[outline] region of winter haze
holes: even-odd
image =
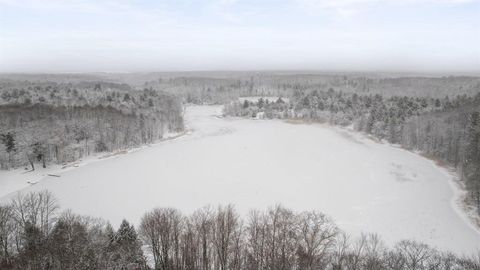
[[[84,0],[0,0],[0,70],[4,72],[81,72],[104,71],[126,72],[145,71],[224,70],[277,70],[281,69],[294,70],[367,71],[478,72],[480,64],[479,53],[480,42],[479,23],[480,3],[475,0],[299,0],[263,1],[237,0],[110,0],[106,1]]]
[[[480,0],[280,0],[276,1],[224,0],[0,0],[0,269],[21,270],[347,270],[480,270]]]

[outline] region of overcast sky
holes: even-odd
[[[15,72],[165,71],[194,70],[282,70],[305,69],[335,71],[363,71],[480,72],[480,0],[237,0],[12,0],[0,0],[0,72]]]

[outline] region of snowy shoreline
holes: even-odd
[[[474,208],[466,202],[466,198],[467,192],[463,184],[459,179],[458,172],[452,167],[439,165],[436,161],[422,154],[421,152],[409,150],[404,148],[400,145],[390,143],[384,140],[380,140],[370,135],[353,130],[353,126],[342,127],[325,123],[307,122],[300,120],[289,120],[280,120],[283,122],[294,125],[304,124],[307,125],[320,125],[335,130],[340,133],[346,132],[353,140],[369,140],[374,143],[387,146],[413,155],[417,157],[421,157],[430,162],[433,167],[444,174],[448,180],[447,182],[451,188],[453,193],[451,200],[451,207],[458,215],[468,225],[480,235],[480,218],[476,213]]]
[[[454,175],[425,157],[394,145],[380,143],[360,133],[339,127],[323,125],[297,125],[295,129],[282,121],[256,121],[248,119],[217,117],[221,112],[221,106],[188,106],[188,128],[184,134],[150,145],[159,147],[142,146],[117,155],[110,154],[83,159],[80,163],[62,170],[59,166],[48,171],[41,169],[36,174],[42,180],[33,185],[24,184],[20,188],[26,192],[44,189],[49,189],[58,196],[62,209],[71,209],[78,213],[104,218],[116,225],[123,217],[135,224],[144,212],[156,206],[177,208],[187,213],[201,206],[232,203],[238,206],[241,214],[246,215],[249,209],[264,209],[277,203],[298,211],[317,209],[331,216],[343,230],[354,235],[363,232],[379,233],[389,245],[401,239],[415,239],[445,250],[453,250],[459,253],[477,250],[480,246],[480,231],[473,225],[457,203],[462,194],[455,184]],[[0,201],[6,201],[16,190],[6,193],[1,179]],[[59,178],[46,176],[54,173],[55,168],[65,175]],[[121,198],[137,198],[133,204]],[[20,176],[28,177],[34,174],[19,172]],[[103,194],[110,188],[114,186],[114,192]],[[222,192],[208,193],[214,188]],[[177,143],[164,143],[170,139]],[[6,175],[0,171],[0,178]]]
[[[139,151],[146,148],[155,146],[190,134],[192,131],[186,128],[185,131],[174,133],[168,133],[161,139],[154,143],[140,146],[128,149],[120,150],[113,152],[106,152],[96,153],[66,164],[49,164],[46,169],[38,165],[34,171],[20,168],[10,170],[0,170],[0,191],[0,199],[10,196],[24,189],[37,184],[50,177],[60,177],[64,173],[74,169],[98,162],[103,161]]]
[[[418,157],[421,157],[430,162],[432,167],[438,170],[444,174],[448,180],[447,182],[451,188],[453,193],[451,200],[451,206],[453,210],[457,213],[459,217],[463,219],[467,225],[480,234],[480,223],[479,216],[475,213],[475,209],[472,209],[470,205],[465,201],[467,193],[463,183],[459,179],[458,173],[455,169],[448,166],[444,166],[440,165],[434,160],[430,158],[425,156],[421,153],[417,151],[412,151],[404,148],[399,145],[395,145],[384,141],[373,140],[377,143],[388,145],[390,147],[398,149],[398,150],[407,152]],[[357,134],[365,136],[368,139],[373,139],[368,136],[362,133],[351,131]]]

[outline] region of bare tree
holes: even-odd
[[[315,211],[304,212],[299,215],[298,220],[299,239],[300,249],[303,253],[302,268],[307,269],[305,270],[323,268],[327,263],[329,258],[327,257],[334,245],[338,233],[338,229],[334,223],[329,218],[323,214]]]
[[[346,233],[342,232],[338,232],[340,233],[337,236],[336,245],[335,243],[334,249],[332,252],[331,260],[331,264],[332,270],[341,270],[345,268],[346,266],[346,258],[347,260],[348,253],[350,246],[350,241],[349,237]]]
[[[43,235],[46,235],[49,231],[59,208],[57,200],[50,191],[46,190],[37,192],[33,192],[26,194],[18,193],[16,197],[12,199],[13,216],[23,229],[28,224],[34,225],[38,227]]]
[[[223,270],[230,269],[230,264],[237,255],[238,249],[235,248],[236,242],[241,227],[238,215],[234,209],[232,205],[229,205],[225,207],[219,207],[215,215],[214,222],[214,226],[213,241],[216,253],[218,269]]]
[[[406,268],[410,270],[421,269],[425,269],[428,261],[434,254],[434,250],[429,247],[428,245],[410,240],[403,240],[396,245],[395,249],[398,254],[405,259],[405,264]]]
[[[155,269],[161,269],[168,270],[180,268],[180,238],[183,219],[182,215],[178,210],[170,208],[157,208],[152,211],[145,214],[141,220],[140,233],[144,241],[149,247],[152,253],[154,259]]]
[[[246,269],[264,269],[266,264],[266,239],[267,227],[266,218],[264,214],[256,210],[254,210],[249,213],[248,225],[246,229],[247,244],[247,260]]]
[[[197,233],[194,221],[191,216],[190,218],[186,219],[183,233],[181,237],[181,246],[180,250],[182,263],[184,270],[190,270],[201,269],[199,262],[200,248],[201,247],[199,234]]]
[[[267,262],[269,269],[286,269],[295,264],[295,254],[297,250],[297,236],[295,224],[295,216],[293,212],[279,205],[269,210],[267,214],[267,243],[268,249]]]
[[[377,234],[362,234],[361,238],[366,240],[363,240],[364,244],[364,251],[363,258],[364,256],[363,268],[373,270],[380,270],[385,268],[383,261],[382,255],[386,250],[385,246],[383,242]]]
[[[12,247],[14,239],[15,226],[12,214],[12,208],[9,204],[4,206],[0,205],[0,269],[3,264],[10,264],[12,258],[13,252]]]
[[[200,269],[205,270],[211,269],[212,257],[214,252],[213,243],[213,239],[214,215],[210,207],[205,207],[201,209],[194,212],[191,219],[195,226],[198,236],[199,246],[200,244],[199,250],[200,254],[199,259],[199,263]]]

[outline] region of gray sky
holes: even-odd
[[[0,72],[82,72],[103,71],[124,72],[147,71],[215,70],[306,69],[344,71],[409,71],[432,72],[480,72],[480,2],[476,0],[266,0],[32,0],[0,0]]]

